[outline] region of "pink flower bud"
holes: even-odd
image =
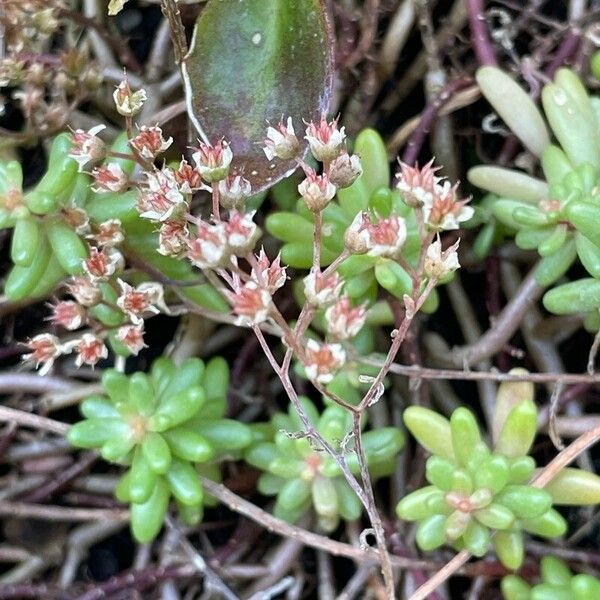
[[[86,312],[84,307],[79,303],[72,301],[63,301],[51,306],[53,313],[48,319],[54,324],[62,327],[68,330],[75,330],[82,326],[85,321]]]
[[[104,166],[96,168],[92,171],[92,175],[95,185],[91,188],[96,193],[119,192],[123,191],[127,188],[129,181],[128,175],[122,169],[118,163],[110,163]]]
[[[268,160],[271,161],[276,157],[285,160],[290,160],[296,157],[299,151],[299,142],[295,134],[292,122],[292,118],[288,117],[286,125],[281,120],[276,127],[269,126],[267,130],[267,136],[265,140],[263,149]]]
[[[332,337],[338,340],[343,340],[351,338],[357,335],[365,324],[366,318],[366,309],[364,305],[353,307],[348,297],[342,297],[333,305],[328,308],[325,313],[325,320],[327,324],[327,331]]]
[[[327,163],[335,159],[343,149],[345,137],[344,127],[338,130],[337,125],[337,118],[328,123],[324,115],[321,119],[318,124],[311,122],[307,126],[305,139],[308,141],[311,152],[316,160]]]
[[[305,201],[307,206],[312,212],[317,213],[321,211],[326,207],[336,194],[336,187],[331,183],[327,174],[317,175],[315,171],[311,170],[307,174],[306,179],[301,182],[298,187],[299,192]]]
[[[130,145],[138,152],[141,157],[149,160],[153,160],[160,154],[169,148],[174,140],[171,136],[165,141],[161,128],[157,126],[148,127],[143,125],[139,130],[138,135],[129,140]]]
[[[95,162],[105,157],[106,149],[104,142],[96,135],[101,131],[107,127],[101,124],[94,127],[87,131],[79,129],[72,133],[72,138],[73,144],[69,152],[69,156],[75,160],[78,164],[78,169],[80,173],[86,165],[91,162]]]
[[[271,296],[268,291],[259,287],[255,282],[250,281],[234,292],[229,292],[228,296],[231,302],[234,313],[238,316],[237,325],[255,325],[263,322],[267,320],[271,306]]]
[[[227,177],[231,163],[233,158],[233,154],[229,146],[225,141],[221,140],[214,146],[200,142],[200,145],[192,155],[192,157],[200,174],[204,180],[210,183],[219,181]]]
[[[346,363],[346,353],[340,344],[322,344],[310,338],[306,343],[304,368],[307,376],[310,380],[323,384],[329,383],[334,377],[336,373]]]
[[[315,307],[323,308],[337,301],[344,283],[343,279],[336,273],[324,277],[320,272],[312,271],[303,279],[304,285],[304,294],[307,301]]]
[[[338,188],[346,188],[351,186],[362,173],[362,167],[360,159],[357,155],[350,155],[346,152],[343,152],[330,163],[329,172],[330,181]]]
[[[281,266],[280,261],[280,254],[271,262],[267,256],[263,247],[256,257],[256,263],[251,272],[251,279],[261,287],[265,288],[271,295],[284,285],[286,280],[286,268]]]

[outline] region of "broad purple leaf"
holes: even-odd
[[[323,0],[210,0],[197,21],[190,51],[183,64],[183,71],[189,115],[201,138],[212,143],[222,138],[230,143],[234,154],[233,169],[244,170],[244,176],[250,180],[254,193],[267,188],[296,168],[293,162],[280,160],[268,161],[261,147],[268,121],[274,126],[283,116],[291,116],[299,139],[305,149],[303,120],[317,119],[328,108],[333,82],[333,39]]]

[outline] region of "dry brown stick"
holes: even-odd
[[[27,426],[52,432],[62,436],[66,434],[70,426],[64,423],[19,410],[4,406],[0,406],[0,421],[5,422],[14,422],[22,426]]]
[[[562,451],[535,476],[530,485],[537,488],[542,488],[546,485],[565,467],[576,459],[582,453],[600,439],[600,424],[578,438]],[[410,597],[409,600],[424,600],[468,561],[472,554],[464,550],[459,553],[423,585],[418,588]]]
[[[510,373],[495,371],[469,371],[453,369],[441,369],[422,367],[418,365],[403,365],[395,363],[388,369],[391,373],[419,379],[440,380],[450,380],[512,382],[526,381],[536,383],[560,383],[564,385],[581,384],[600,384],[600,372],[590,375],[585,373],[577,374],[553,373]],[[365,357],[358,357],[358,362],[380,368],[383,364],[383,360]]]
[[[181,19],[181,15],[176,0],[161,0],[161,9],[169,23],[176,63],[179,65],[187,54],[188,50],[184,27]]]
[[[124,509],[101,509],[77,508],[48,505],[40,505],[21,502],[8,502],[0,501],[0,516],[9,516],[13,518],[33,518],[48,521],[71,522],[102,520],[116,520],[125,521],[129,519],[129,511]]]

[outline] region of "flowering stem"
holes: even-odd
[[[314,223],[314,230],[313,253],[313,270],[317,273],[320,269],[321,239],[322,227],[322,211],[320,211],[315,214]]]
[[[342,263],[350,256],[350,252],[345,248],[342,253],[323,271],[322,275],[323,279],[328,277],[336,270],[338,266]]]

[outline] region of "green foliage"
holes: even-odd
[[[592,313],[585,324],[595,331],[600,325],[600,288],[586,282],[600,278],[600,230],[597,225],[600,214],[600,123],[593,104],[598,100],[590,97],[576,74],[567,68],[559,69],[553,81],[545,85],[542,92],[542,103],[546,119],[557,142],[551,144],[543,117],[528,96],[518,112],[513,110],[514,98],[525,93],[515,82],[495,67],[483,67],[478,73],[478,80],[487,99],[520,139],[540,159],[545,181],[517,171],[490,166],[479,166],[470,170],[468,177],[473,184],[494,194],[491,209],[493,216],[515,236],[515,242],[522,249],[537,250],[541,258],[535,277],[541,285],[548,286],[557,282],[577,259],[594,279],[581,281],[585,291],[578,295],[579,285],[566,284],[548,291],[543,301],[547,309],[558,314],[581,312]],[[486,239],[491,236],[486,230]]]
[[[22,166],[16,161],[0,162],[0,228],[13,228],[10,256],[14,265],[5,282],[4,291],[8,298],[14,301],[47,297],[61,281],[70,275],[82,274],[82,261],[88,256],[89,248],[82,232],[78,233],[72,209],[82,209],[77,219],[89,217],[92,231],[100,224],[111,219],[117,219],[121,222],[126,238],[123,248],[126,257],[141,261],[169,278],[186,282],[198,280],[189,263],[157,253],[158,236],[153,225],[140,217],[136,208],[139,192],[136,188],[120,193],[96,193],[91,189],[92,181],[88,174],[77,172],[77,162],[68,156],[72,146],[69,134],[60,134],[53,141],[49,155],[47,171],[32,190],[22,191]],[[209,284],[182,287],[180,291],[188,300],[215,311],[227,311],[227,304]],[[95,315],[103,324],[115,327],[115,311],[107,310],[105,305]],[[120,134],[110,150],[120,153],[129,153],[129,148],[125,134]],[[104,164],[117,162],[126,173],[130,173],[135,165],[131,160],[108,158]],[[114,303],[110,286],[104,286],[102,303]]]
[[[546,556],[541,559],[541,583],[534,585],[530,585],[522,578],[514,575],[510,575],[503,578],[501,585],[502,592],[505,600],[591,600],[600,597],[600,580],[593,576],[586,574],[573,575],[570,569],[563,561],[551,556]]]
[[[378,133],[371,129],[365,129],[358,135],[353,150],[361,159],[363,174],[349,187],[337,191],[338,203],[331,202],[323,212],[321,255],[321,266],[329,265],[344,249],[344,233],[359,212],[366,211],[385,217],[394,213],[406,219],[407,239],[401,254],[412,266],[416,266],[420,250],[419,237],[414,210],[405,203],[399,191],[390,188],[390,170],[384,142]],[[346,280],[344,293],[357,302],[367,301],[374,303],[380,287],[402,301],[404,294],[411,295],[413,283],[409,274],[397,261],[388,258],[363,255],[353,255],[345,260],[336,271]],[[307,207],[303,199],[298,199],[294,211],[281,211],[271,214],[266,221],[266,228],[272,235],[283,242],[281,253],[283,262],[297,268],[309,268],[312,264],[314,225],[314,215]],[[424,313],[436,311],[439,301],[435,289],[423,306]]]
[[[105,395],[87,397],[80,406],[84,419],[69,429],[68,438],[73,445],[84,448],[99,448],[103,459],[128,466],[116,489],[117,499],[131,504],[131,529],[137,540],[147,542],[156,536],[162,525],[170,496],[175,499],[182,519],[189,524],[196,524],[202,519],[205,496],[195,468],[198,464],[213,461],[220,455],[239,451],[250,443],[252,434],[246,425],[224,418],[229,375],[227,365],[223,359],[214,358],[206,365],[198,359],[189,359],[176,366],[170,359],[162,357],[154,361],[149,376],[140,371],[128,376],[111,369],[105,371],[102,378]]]
[[[328,533],[336,528],[340,519],[353,520],[358,519],[362,511],[360,500],[345,479],[339,466],[332,457],[322,450],[315,450],[305,436],[293,435],[304,428],[294,408],[290,407],[287,414],[277,414],[271,419],[272,439],[254,444],[246,453],[245,460],[263,471],[258,483],[258,489],[264,494],[277,496],[274,515],[294,523],[312,507],[317,515],[319,527]],[[394,469],[396,456],[404,444],[404,436],[399,429],[390,427],[365,432],[362,436],[362,444],[372,478],[389,475]],[[317,408],[305,397],[302,403],[317,431],[336,449],[341,449],[341,443],[352,428],[352,419],[349,413],[339,406],[328,406],[319,416]],[[349,469],[356,475],[359,471],[359,464],[349,442],[346,457]]]
[[[564,469],[543,490],[528,484],[535,471],[535,462],[528,454],[536,434],[537,410],[531,398],[533,389],[524,384],[503,384],[499,392],[494,423],[495,444],[492,451],[484,441],[474,415],[466,408],[457,408],[449,420],[426,408],[413,406],[404,411],[404,420],[407,427],[420,444],[432,454],[426,465],[426,479],[430,485],[413,492],[402,499],[396,507],[397,514],[401,519],[418,522],[416,541],[421,550],[429,551],[448,543],[459,550],[465,548],[475,556],[484,556],[492,545],[502,564],[516,570],[523,562],[523,532],[550,538],[559,537],[565,533],[568,524],[552,506],[560,504],[592,504],[600,501],[600,476],[575,469]]]

